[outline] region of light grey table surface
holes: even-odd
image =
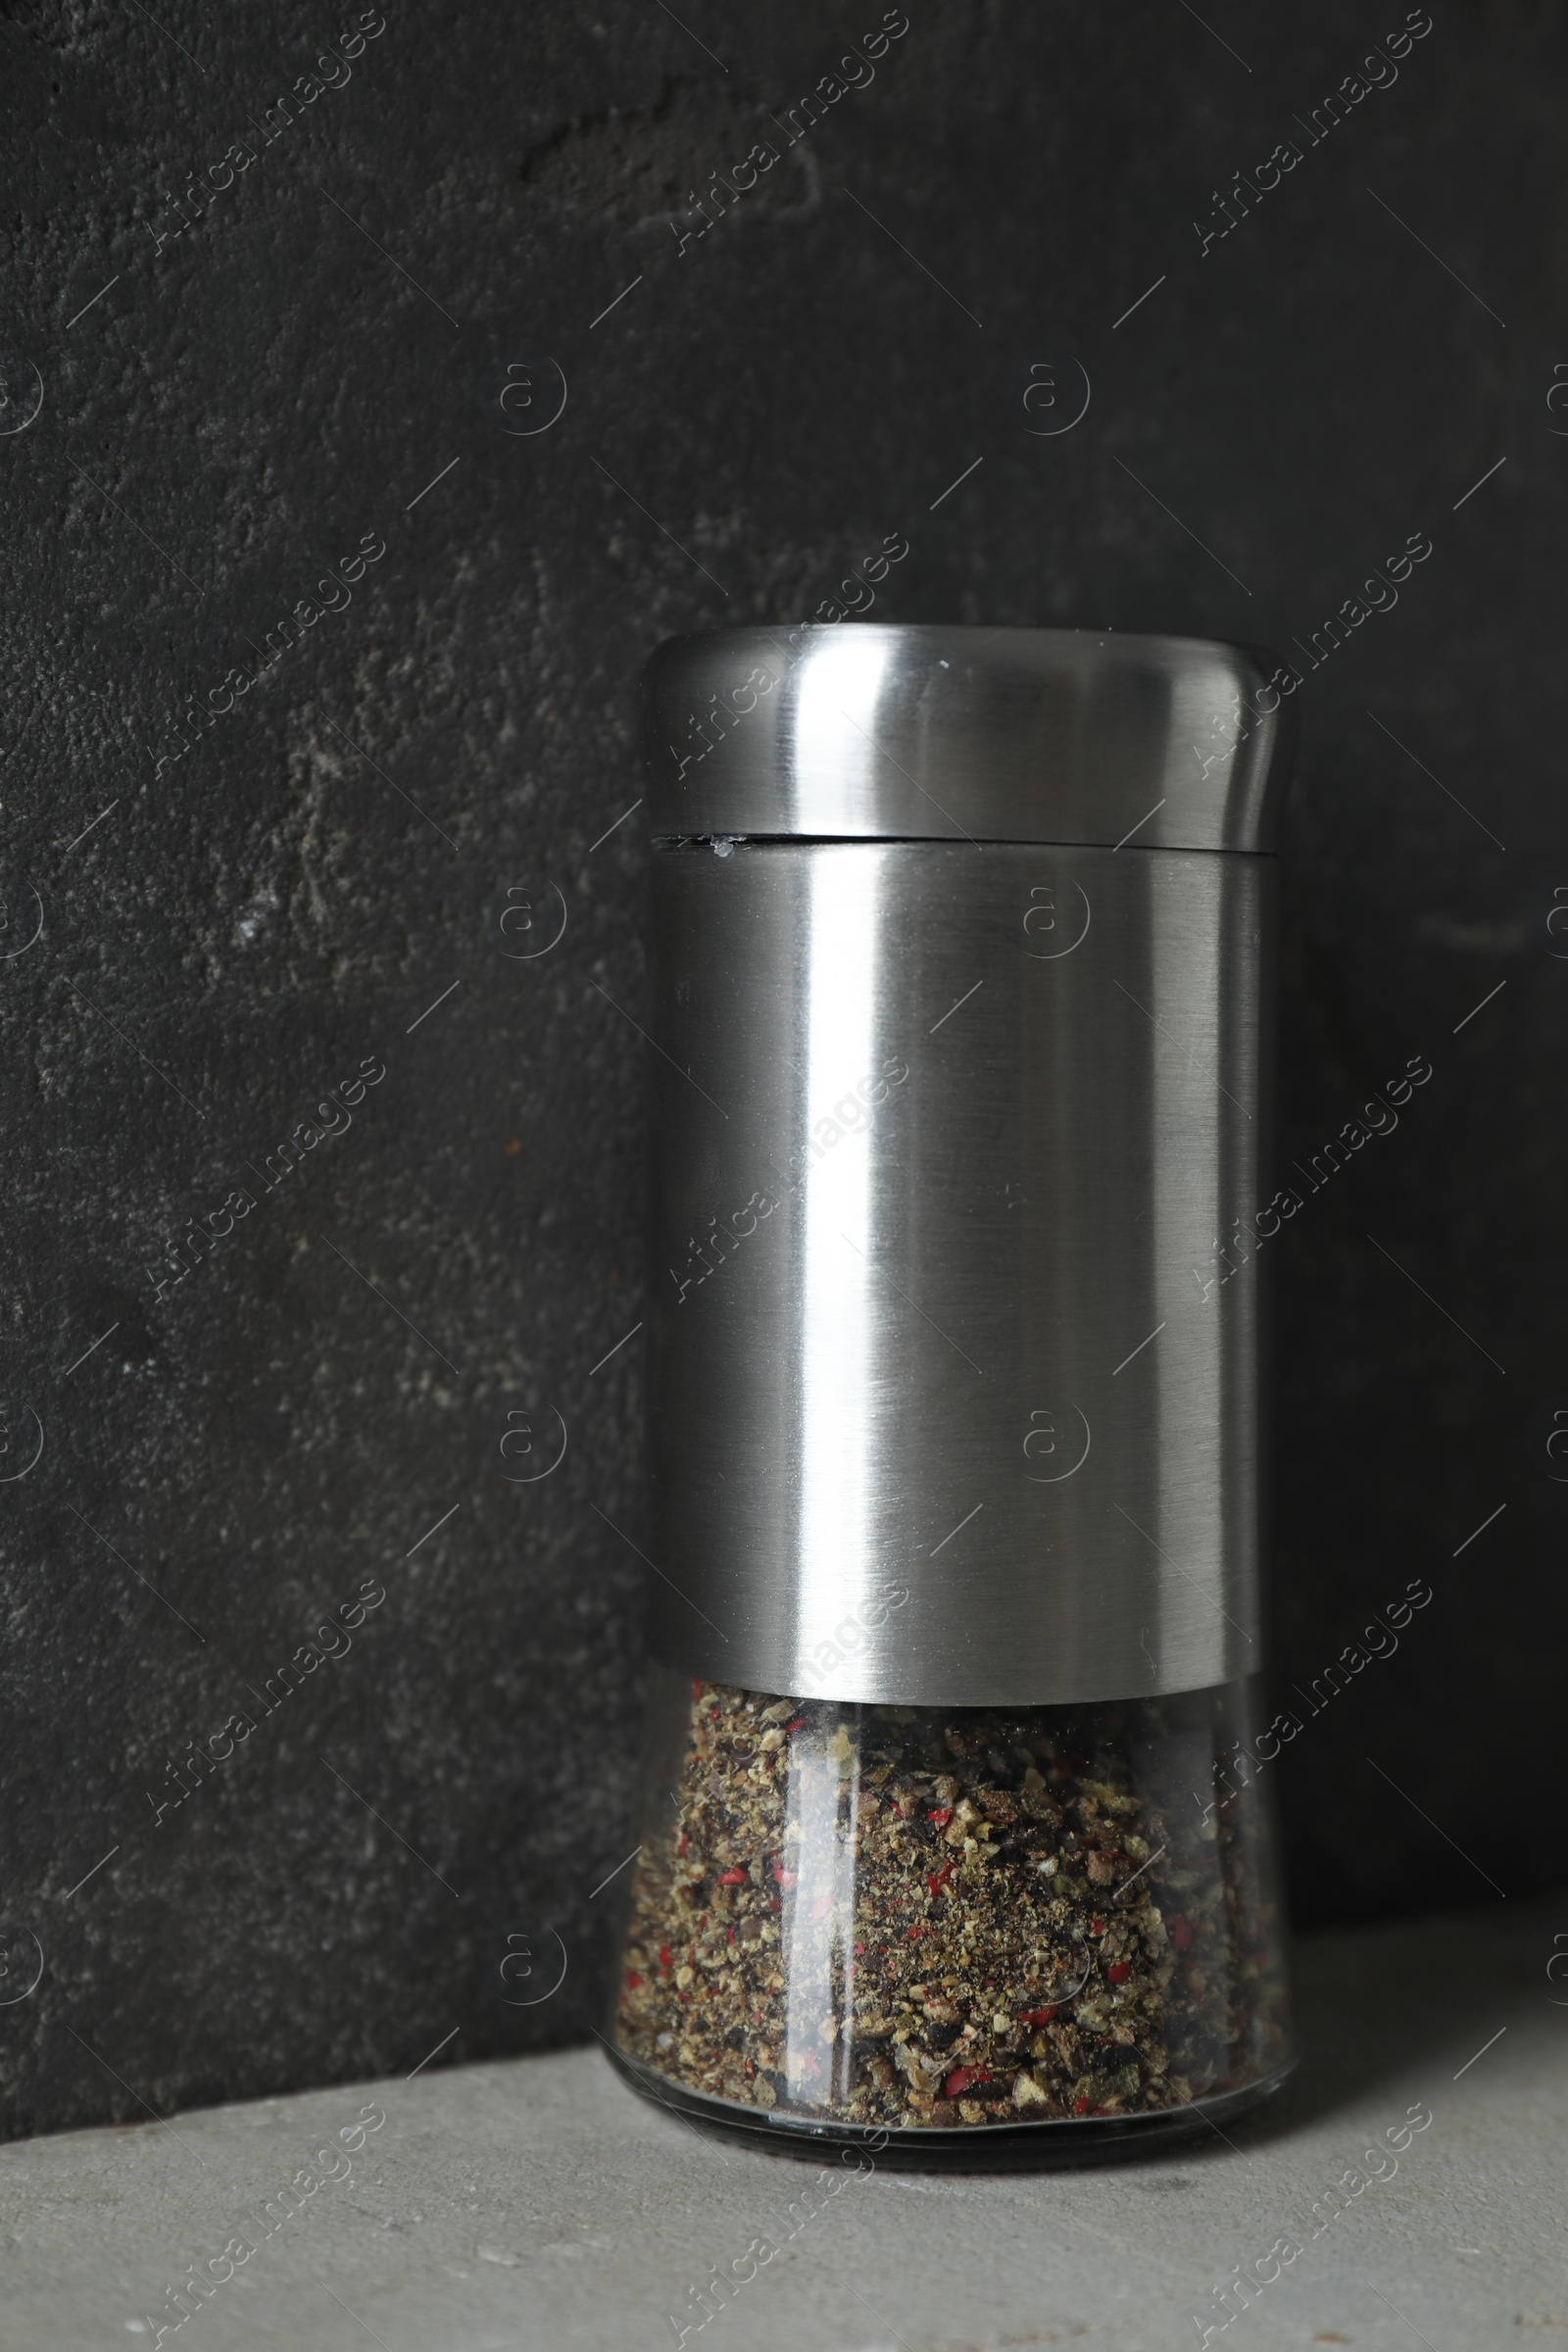
[[[175,2315],[165,2291],[237,2238],[255,2250],[165,2344],[400,2351],[673,2347],[679,2322],[702,2352],[985,2352],[1065,2343],[1128,2352],[1194,2346],[1222,2314],[1212,2292],[1233,2270],[1280,2272],[1211,2342],[1228,2348],[1347,2343],[1376,2352],[1568,2349],[1568,1988],[1546,1974],[1552,1947],[1568,1953],[1568,1900],[1313,1937],[1299,1947],[1301,2070],[1265,2114],[1158,2157],[1090,2172],[936,2176],[839,2168],[832,2195],[820,2168],[711,2140],[627,2091],[597,2048],[472,2066],[13,2144],[0,2151],[0,2344],[71,2351],[150,2344]],[[342,2180],[325,2181],[267,2236],[263,2208],[366,2110],[384,2116]],[[1353,2194],[1342,2178],[1414,2107],[1431,2113],[1389,2176]],[[699,2332],[692,2288],[734,2265],[749,2276]],[[1282,2239],[1299,2251],[1284,2267],[1269,2252]]]

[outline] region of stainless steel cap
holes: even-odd
[[[1263,651],[1217,642],[1082,631],[858,624],[745,629],[669,640],[647,668],[644,738],[650,821],[656,838],[733,836],[1015,841],[1240,851],[1272,852],[1295,724],[1295,673]]]
[[[647,1318],[653,1646],[667,1662],[743,1688],[874,1701],[986,1706],[1131,1697],[1223,1684],[1261,1666],[1258,1585],[1267,1480],[1259,1387],[1266,1330],[1273,971],[1276,860],[1260,854],[1285,778],[1278,714],[1248,720],[1266,662],[1218,646],[1069,634],[853,627],[779,644],[773,684],[685,770],[663,746],[691,680],[746,679],[764,633],[677,642],[655,659],[650,996],[651,1189]]]

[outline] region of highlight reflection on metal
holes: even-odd
[[[869,1462],[861,1441],[876,1372],[872,1342],[872,1160],[866,1152],[829,1152],[803,1172],[804,1323],[822,1334],[826,1344],[802,1352],[800,1389],[802,1417],[797,1551],[805,1614],[834,1618],[860,1606],[877,1576]],[[826,1103],[845,1098],[871,1063],[876,1040],[876,931],[861,921],[858,875],[842,861],[819,860],[810,871],[808,956],[823,980],[807,1006],[806,1101]]]
[[[1095,811],[1093,731],[1063,767],[1015,757],[1004,787],[983,727],[961,767],[938,663],[949,661],[963,708],[996,706],[984,664],[998,632],[853,628],[808,632],[772,692],[789,757],[766,784],[732,749],[726,789],[700,787],[718,842],[667,839],[690,781],[653,774],[652,1011],[649,1414],[656,1650],[673,1665],[754,1689],[906,1703],[995,1704],[1129,1696],[1226,1683],[1259,1664],[1255,1585],[1264,1500],[1257,1389],[1266,1259],[1218,1284],[1214,1241],[1266,1200],[1275,863],[1235,841],[1228,851],[1114,846],[1167,783],[1195,832],[1271,831],[1279,765],[1193,760],[1186,730],[1215,741],[1173,640],[1112,640],[1138,721],[1106,726],[1122,753]],[[741,631],[656,657],[649,736],[677,744],[682,713],[756,667],[759,632]],[[1102,642],[1044,632],[1050,645],[1004,649],[1004,670],[1070,687],[1075,647],[1090,655],[1085,707],[1104,717]],[[1229,681],[1265,675],[1246,655],[1199,645],[1191,660],[1230,714]],[[763,792],[818,838],[759,838],[740,820]],[[880,838],[820,839],[831,807],[889,817]],[[884,788],[888,713],[917,768]],[[910,750],[905,638],[919,676],[919,739],[942,758]],[[1099,843],[1018,839],[1056,828],[1064,808]],[[1041,955],[1055,923],[1071,952]]]

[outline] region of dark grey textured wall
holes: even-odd
[[[380,2071],[582,2033],[601,1957],[595,1886],[626,1851],[637,1652],[639,1367],[639,1296],[641,871],[632,677],[656,641],[685,627],[806,617],[890,530],[910,540],[876,616],[1186,630],[1298,648],[1413,533],[1434,552],[1305,681],[1287,873],[1281,1183],[1417,1054],[1435,1073],[1388,1133],[1313,1194],[1280,1241],[1279,1684],[1288,1702],[1415,1576],[1435,1594],[1399,1642],[1310,1719],[1279,1766],[1298,1916],[1311,1921],[1521,1893],[1559,1878],[1563,1487],[1531,1416],[1567,1389],[1559,1231],[1566,939],[1547,930],[1568,858],[1560,809],[1561,602],[1568,355],[1561,141],[1568,51],[1559,10],[1434,0],[1431,27],[1313,143],[1312,115],[1405,9],[911,4],[908,32],[706,234],[690,204],[882,18],[874,5],[638,6],[386,9],[385,19],[285,1],[248,12],[47,4],[0,11],[6,132],[4,757],[5,1396],[4,2113],[17,2132]],[[1042,437],[1022,401],[1031,366],[1071,353],[1093,387],[1081,423]],[[499,1997],[508,1933],[532,1935],[538,1989],[555,1969],[555,1932],[569,1960],[562,1989],[528,2007]],[[1286,140],[1301,158],[1227,235],[1215,195]],[[168,1767],[238,1716],[256,1728],[180,1804]],[[266,1714],[268,1678],[311,1642],[337,1649]],[[385,1594],[343,1637],[316,1631],[366,1588]],[[267,1155],[317,1134],[294,1173]]]

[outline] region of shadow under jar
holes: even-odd
[[[1270,1792],[1258,1589],[1267,1494],[1260,1402],[1268,1249],[1287,1211],[1262,1211],[1271,1088],[1275,822],[1289,756],[1288,670],[1248,650],[1190,640],[872,625],[676,640],[654,658],[647,708],[653,857],[649,1396],[652,1693],[640,1852],[625,1876],[611,2054],[637,2088],[713,2126],[788,2141],[874,2142],[891,2162],[1064,2161],[1134,2151],[1246,2108],[1284,2079],[1293,2053]]]

